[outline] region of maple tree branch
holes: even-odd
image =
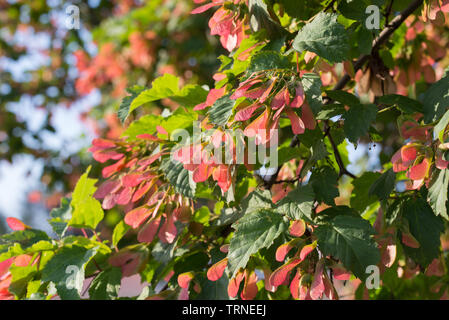
[[[389,38],[411,14],[423,4],[424,0],[415,0],[405,9],[393,19],[389,25],[387,25],[373,41],[372,46],[371,54],[361,55],[353,65],[354,70],[354,74],[363,67],[363,66],[373,54],[377,52],[382,44],[386,42]],[[340,169],[340,176],[344,174],[356,179],[356,176],[349,172],[344,165],[341,156],[328,129],[327,121],[325,124],[325,131],[328,131],[326,135],[331,143],[337,163]],[[351,77],[347,72],[338,82],[334,87],[333,90],[340,90],[344,88],[351,79]],[[265,184],[266,188],[270,188],[276,181],[282,165],[280,165],[275,172]],[[296,146],[299,141],[298,135],[294,135],[290,144],[290,148]],[[329,104],[332,101],[329,99],[323,105]]]

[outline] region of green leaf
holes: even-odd
[[[316,0],[307,1],[289,0],[278,0],[278,2],[283,5],[285,11],[290,17],[297,18],[300,20],[308,20],[312,16],[317,13],[320,9],[320,2]]]
[[[255,72],[260,71],[275,69],[283,69],[288,67],[288,60],[283,56],[277,52],[273,51],[261,51],[252,56],[249,67],[248,66],[247,74],[250,75]]]
[[[27,292],[27,285],[33,278],[37,272],[37,266],[35,265],[22,266],[18,267],[18,266],[13,265],[8,269],[11,273],[12,277],[11,282],[9,286],[8,291],[16,295],[20,300],[23,299]]]
[[[389,95],[385,95],[378,98],[378,102],[382,104],[389,105],[394,105],[398,107],[401,111],[408,114],[412,114],[417,112],[422,113],[423,113],[423,105],[418,101],[405,96],[395,94],[391,94]]]
[[[306,73],[302,76],[301,80],[302,86],[303,84],[306,100],[315,115],[320,111],[323,104],[321,88],[322,87],[322,83],[321,79],[319,75],[315,73]]]
[[[77,183],[73,192],[71,204],[73,208],[72,217],[68,224],[70,226],[81,228],[88,228],[95,229],[98,224],[104,217],[104,213],[100,202],[92,196],[97,189],[94,184],[99,180],[88,178],[90,166],[85,173],[80,178]]]
[[[178,259],[175,264],[173,269],[177,275],[182,273],[193,271],[193,272],[200,271],[204,270],[207,266],[210,258],[204,251],[189,251]]]
[[[396,175],[392,169],[389,169],[389,170],[382,174],[372,185],[369,190],[369,195],[375,195],[381,200],[386,200],[394,189],[395,185]]]
[[[113,245],[116,247],[117,247],[119,241],[120,241],[130,228],[131,227],[127,224],[122,220],[115,226],[115,227],[113,231],[112,240]]]
[[[361,218],[347,215],[337,215],[327,223],[317,227],[314,232],[318,239],[318,247],[324,256],[330,255],[340,260],[346,268],[354,273],[358,278],[363,280],[369,275],[365,273],[368,265],[377,265],[380,259],[380,253],[375,242],[371,237],[375,232],[369,222]]]
[[[69,222],[72,216],[72,208],[70,205],[70,200],[67,198],[61,198],[61,204],[59,208],[55,208],[51,210],[50,215],[51,219],[48,220],[50,225],[51,225],[54,232],[61,238],[63,237],[66,231],[68,226],[68,222]]]
[[[281,215],[270,210],[260,210],[255,212],[245,214],[240,220],[233,224],[235,231],[233,237],[231,238],[228,256],[228,268],[233,278],[240,268],[245,268],[248,261],[251,255],[257,253],[260,249],[269,247],[277,237],[287,230],[287,224],[284,220]]]
[[[427,267],[433,260],[439,256],[440,250],[440,235],[444,230],[443,220],[439,217],[435,215],[431,208],[424,199],[416,198],[404,202],[402,208],[403,217],[408,221],[410,233],[419,242],[420,246],[419,248],[412,248],[404,245],[403,248],[406,254],[423,267]]]
[[[223,126],[227,123],[229,119],[232,114],[233,109],[236,103],[236,100],[230,99],[231,94],[227,94],[217,100],[209,110],[208,112],[211,123]]]
[[[171,74],[166,73],[160,77],[155,79],[152,83],[152,88],[142,91],[131,103],[129,108],[129,112],[131,112],[140,106],[146,103],[155,101],[177,95],[179,92],[179,78]]]
[[[92,282],[89,288],[89,298],[93,300],[113,300],[117,298],[120,289],[122,274],[121,269],[116,267],[110,267],[112,268],[103,271],[98,274]]]
[[[333,117],[341,115],[346,112],[346,110],[342,104],[327,104],[320,110],[316,116],[317,121],[318,120],[327,120]]]
[[[358,46],[360,55],[361,54],[366,55],[370,54],[372,49],[373,35],[371,31],[371,30],[366,29],[364,26],[360,26],[360,27],[357,33]]]
[[[360,104],[349,107],[351,108],[342,116],[345,118],[344,125],[344,131],[349,141],[355,144],[358,142],[358,139],[368,133],[369,128],[372,122],[376,120],[377,113],[377,109],[376,105],[371,104],[365,105]]]
[[[0,253],[4,253],[8,251],[11,247],[16,248],[20,252],[19,254],[25,253],[23,251],[42,241],[49,241],[50,239],[46,233],[42,231],[33,229],[27,229],[20,231],[15,231],[11,233],[0,235]]]
[[[283,164],[293,159],[297,159],[301,157],[301,149],[298,147],[294,147],[286,146],[278,149],[278,162],[279,164]]]
[[[201,291],[196,298],[198,300],[229,300],[229,296],[227,290],[229,282],[230,281],[225,272],[222,277],[216,281],[212,281],[208,280],[205,276],[201,275],[199,278],[199,283],[202,290]]]
[[[97,248],[88,249],[75,245],[62,247],[46,264],[42,271],[42,281],[50,281],[54,283],[59,296],[63,300],[70,299],[68,300],[80,299],[80,295],[83,285],[85,268],[90,259],[97,253]]]
[[[443,217],[447,220],[449,220],[447,209],[448,192],[449,180],[449,170],[445,169],[443,170],[439,170],[434,172],[428,194],[428,200],[435,214]]]
[[[178,161],[169,159],[164,159],[160,167],[165,174],[170,184],[174,187],[176,191],[182,194],[187,197],[192,198],[194,197],[196,188],[196,184],[193,180],[192,173],[185,169],[182,163]]]
[[[169,98],[188,107],[192,107],[206,100],[207,95],[207,91],[198,85],[188,85],[181,89],[179,89],[179,78],[166,72],[164,75],[154,80],[151,88],[140,92],[132,101],[129,106],[128,114],[145,103],[157,101],[162,99]]]
[[[271,193],[269,190],[263,190],[257,189],[250,194],[244,199],[243,199],[241,204],[242,212],[246,214],[247,213],[255,212],[259,210],[269,209],[273,208]]]
[[[138,135],[146,133],[152,133],[156,131],[156,126],[161,124],[163,120],[162,116],[150,114],[149,115],[145,115],[136,120],[132,122],[122,135],[122,137],[127,137],[128,140],[136,140]]]
[[[329,205],[335,205],[334,199],[339,196],[338,183],[338,175],[332,168],[328,166],[324,166],[314,171],[313,172],[310,178],[310,182],[314,192],[316,196],[317,201],[325,203]]]
[[[285,31],[272,17],[276,15],[270,13],[271,7],[269,7],[265,4],[264,0],[248,0],[248,8],[251,16],[249,22],[253,32],[261,31],[262,30],[266,31],[269,38],[273,40],[281,38],[284,35]]]
[[[333,100],[339,102],[344,105],[349,106],[359,105],[360,104],[360,100],[354,95],[345,91],[339,90],[329,90],[325,91],[328,97],[329,97]]]
[[[447,69],[443,77],[438,81],[432,84],[429,88],[425,93],[422,100],[424,107],[424,121],[427,123],[435,121],[441,118],[446,111],[449,104],[449,69]]]
[[[305,186],[299,186],[294,189],[287,194],[277,205],[277,210],[281,213],[286,215],[290,218],[294,220],[306,219],[310,221],[313,221],[312,212],[315,195],[313,189],[309,184]]]
[[[347,60],[349,50],[348,37],[344,27],[337,22],[337,16],[338,15],[320,12],[313,20],[313,21],[305,25],[298,33],[293,42],[293,48],[300,53],[306,50],[313,52],[331,62],[340,62]]]
[[[381,175],[379,173],[371,172],[365,172],[362,176],[352,181],[354,188],[352,192],[350,201],[351,207],[357,210],[362,213],[370,204],[374,203],[377,199],[376,197],[369,193],[371,186],[378,180]]]
[[[122,123],[125,122],[125,121],[128,116],[130,112],[130,106],[133,100],[143,91],[144,91],[144,87],[136,85],[126,90],[130,95],[123,98],[118,111],[117,114]]]
[[[441,143],[444,143],[443,134],[444,136],[445,130],[449,122],[449,110],[445,112],[445,113],[441,119],[434,128],[434,135],[439,139]]]

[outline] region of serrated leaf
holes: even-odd
[[[447,220],[449,220],[447,209],[448,192],[449,180],[449,170],[445,169],[443,170],[439,170],[437,174],[434,173],[431,184],[429,188],[428,197],[429,202],[435,214],[443,217]]]
[[[302,85],[303,85],[307,103],[310,107],[315,115],[320,111],[323,103],[322,97],[321,86],[322,88],[322,83],[321,79],[319,75],[314,73],[306,73],[302,76],[301,81]]]
[[[92,196],[97,189],[95,185],[98,179],[94,179],[88,178],[90,166],[83,175],[79,179],[72,194],[72,199],[71,204],[73,208],[72,217],[68,224],[70,226],[81,228],[88,228],[95,229],[98,224],[104,217],[104,213],[100,202]]]
[[[122,123],[125,122],[125,121],[128,116],[130,112],[130,106],[133,100],[143,91],[144,91],[144,87],[136,85],[126,90],[130,95],[123,98],[118,111],[117,114]]]
[[[253,32],[261,31],[262,30],[266,31],[269,38],[274,40],[282,37],[285,31],[272,17],[269,12],[269,9],[263,0],[248,0],[248,7],[250,14],[250,25]]]
[[[425,93],[422,100],[424,108],[424,121],[427,123],[435,121],[441,118],[446,111],[449,104],[449,69],[447,69],[443,77],[438,81],[432,84],[429,88]]]
[[[182,163],[178,161],[169,159],[165,159],[162,163],[160,168],[165,174],[169,182],[175,189],[179,193],[187,197],[192,198],[194,197],[196,188],[196,184],[193,180],[192,174],[184,168]]]
[[[277,211],[288,216],[290,218],[294,220],[306,219],[309,221],[313,221],[312,213],[313,205],[315,197],[313,189],[309,184],[305,186],[299,186],[293,190],[288,193],[287,196],[280,200],[276,207]]]
[[[343,115],[344,119],[344,131],[349,141],[356,144],[358,141],[358,139],[368,133],[369,128],[372,122],[376,121],[377,111],[377,107],[372,104],[364,105],[360,104],[349,107],[351,108]]]
[[[408,114],[412,114],[417,112],[422,113],[423,111],[423,105],[418,101],[405,96],[395,94],[391,94],[389,95],[385,95],[378,98],[378,102],[382,104],[389,105],[395,105],[403,112]]]
[[[205,101],[207,96],[207,91],[198,85],[188,85],[181,89],[179,87],[179,78],[166,72],[164,75],[154,80],[150,89],[140,91],[136,97],[132,101],[129,106],[128,114],[145,103],[157,101],[162,99],[169,98],[177,102],[184,104],[184,106],[191,107]]]
[[[313,172],[310,181],[311,185],[316,196],[317,201],[325,203],[329,205],[335,205],[334,199],[339,196],[338,185],[338,174],[330,167],[326,166],[314,171]]]
[[[293,159],[297,159],[300,158],[301,154],[301,150],[299,147],[295,147],[285,146],[287,147],[282,147],[278,149],[278,163],[281,164],[285,163]]]
[[[288,67],[288,60],[277,52],[273,51],[261,51],[252,56],[247,72],[249,75],[255,72],[260,71],[275,69],[282,69]]]
[[[285,231],[286,231],[288,226],[281,215],[270,210],[259,210],[245,215],[232,226],[236,229],[231,239],[228,256],[228,268],[233,278],[240,268],[245,268],[248,261],[251,255],[257,253],[260,249],[269,247],[278,236]]]
[[[369,222],[361,218],[347,215],[337,215],[327,223],[317,227],[314,232],[318,239],[318,246],[320,250],[325,256],[330,255],[341,261],[346,268],[354,273],[358,278],[363,280],[369,275],[365,273],[367,265],[377,265],[380,259],[380,253],[375,242],[371,237],[375,232]]]
[[[325,91],[328,97],[335,101],[339,102],[342,104],[347,106],[351,106],[360,104],[360,100],[354,95],[345,91],[339,90],[328,90],[326,91]]]
[[[236,100],[230,99],[231,94],[227,94],[217,100],[209,110],[208,112],[211,123],[223,126],[227,123],[229,119],[232,114],[233,109],[236,103]]]
[[[439,139],[441,143],[444,143],[444,138],[443,138],[445,131],[446,128],[449,123],[449,110],[445,112],[445,113],[434,128],[434,135]]]
[[[59,208],[55,208],[51,210],[50,215],[51,219],[48,220],[50,225],[51,225],[53,230],[60,238],[64,236],[68,226],[68,222],[69,222],[72,216],[72,208],[70,205],[70,200],[67,198],[61,198],[61,204]]]
[[[97,252],[97,248],[89,249],[74,245],[62,247],[46,264],[42,271],[42,280],[53,282],[57,290],[58,294],[62,300],[79,300],[84,281],[84,274],[86,265]]]
[[[347,60],[349,50],[348,37],[344,27],[337,22],[337,15],[333,14],[320,12],[312,21],[304,26],[298,33],[293,42],[293,48],[300,53],[306,50],[313,52],[331,62],[340,62]]]
[[[420,198],[416,198],[404,202],[401,208],[404,218],[408,221],[410,233],[419,242],[420,246],[419,248],[413,248],[406,246],[402,246],[406,254],[423,267],[427,267],[433,260],[439,256],[440,239],[440,235],[444,230],[444,226],[443,221],[440,217],[436,216],[427,202]]]
[[[375,195],[381,200],[386,200],[394,189],[395,185],[396,175],[392,169],[389,169],[389,170],[382,174],[372,185],[369,190],[369,195]]]
[[[93,300],[113,300],[117,298],[120,289],[121,283],[122,274],[121,269],[116,267],[112,267],[99,273],[92,282],[89,288],[89,298]]]
[[[0,253],[4,253],[8,251],[11,247],[17,248],[17,250],[21,250],[19,254],[25,253],[23,251],[42,241],[49,241],[50,239],[46,233],[42,231],[33,229],[25,229],[27,230],[16,231],[6,234],[0,235]]]
[[[257,189],[251,193],[244,199],[242,201],[241,206],[242,210],[241,210],[244,214],[259,211],[257,210],[272,209],[273,207],[271,193],[269,190],[265,190]]]

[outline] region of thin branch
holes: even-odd
[[[385,27],[388,27],[389,25],[389,17],[391,13],[392,8],[394,0],[390,0],[390,2],[386,10],[385,15]]]
[[[357,178],[356,176],[347,170],[344,164],[340,153],[338,149],[338,147],[335,143],[330,133],[330,128],[328,120],[325,123],[325,136],[327,136],[331,144],[332,148],[334,152],[335,158],[339,167],[339,177],[346,175],[354,179]]]

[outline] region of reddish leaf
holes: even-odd
[[[192,272],[186,272],[179,275],[177,280],[178,284],[181,288],[187,289],[188,288],[191,281],[194,277]]]
[[[134,188],[124,187],[126,188],[122,188],[116,199],[116,203],[120,205],[125,205],[129,203],[132,197],[134,190]]]
[[[237,121],[245,121],[249,119],[250,119],[256,109],[257,111],[257,109],[262,106],[259,104],[253,104],[251,105],[246,107],[242,109],[237,112],[234,118]]]
[[[407,246],[413,248],[419,248],[420,246],[419,242],[409,233],[404,233],[403,231],[402,236],[402,243]]]
[[[7,223],[10,228],[15,231],[21,231],[31,228],[18,219],[13,217],[9,217],[5,219]]]
[[[244,300],[253,300],[256,296],[258,291],[257,282],[257,276],[255,272],[253,271],[245,270],[245,280],[243,289],[241,293],[241,298]]]
[[[300,281],[302,275],[301,274],[300,270],[298,270],[296,274],[292,280],[290,284],[290,291],[294,299],[299,299],[299,295]]]
[[[119,189],[121,184],[119,180],[107,180],[101,184],[98,188],[94,194],[94,197],[98,199],[102,199],[106,197],[109,194],[113,193]]]
[[[298,115],[291,109],[286,109],[286,111],[287,115],[290,120],[292,128],[293,133],[296,134],[301,134],[305,132],[305,125],[304,123]]]
[[[153,240],[158,230],[161,219],[160,217],[156,218],[153,218],[148,221],[139,232],[137,238],[138,241],[144,243],[151,243]]]
[[[333,267],[332,266],[333,276],[334,278],[338,280],[344,280],[346,281],[350,279],[351,275],[351,273],[350,273],[341,266],[337,265]]]
[[[216,281],[221,278],[226,268],[228,260],[227,258],[224,258],[213,265],[208,269],[207,274],[207,278],[211,281]]]
[[[296,258],[291,260],[287,263],[275,270],[271,275],[269,281],[272,286],[278,286],[284,283],[290,271],[303,261],[304,260],[300,259]]]
[[[310,296],[313,300],[317,300],[321,298],[325,290],[325,287],[323,279],[324,264],[323,260],[321,260],[317,263],[313,281],[310,290]]]
[[[238,293],[241,281],[242,281],[244,277],[244,273],[241,271],[239,271],[234,278],[233,278],[229,281],[228,288],[228,295],[231,297],[235,297]]]
[[[152,210],[150,209],[146,206],[141,206],[130,211],[126,214],[124,220],[126,224],[130,225],[134,229],[138,227],[152,214]]]
[[[305,233],[306,229],[306,225],[304,221],[302,220],[295,220],[290,226],[289,230],[290,234],[296,237],[300,237]]]
[[[411,167],[408,173],[408,177],[413,180],[420,180],[425,178],[428,174],[430,167],[430,163],[428,159],[424,157],[424,160],[419,164],[415,165]]]
[[[292,242],[287,242],[278,247],[276,251],[276,260],[280,262],[284,261],[286,256],[290,250],[294,247],[291,243]]]
[[[165,243],[173,243],[174,239],[175,239],[177,234],[177,230],[172,215],[168,215],[163,225],[160,229],[158,235],[160,240]]]
[[[300,255],[300,259],[303,260],[316,248],[316,242],[313,243],[305,246],[301,249]]]
[[[302,106],[304,102],[305,95],[304,94],[303,88],[301,84],[298,84],[296,88],[295,87],[296,95],[291,104],[289,105],[293,108],[298,108]]]
[[[415,147],[414,146],[406,145],[401,148],[401,153],[402,161],[404,162],[411,161],[415,160],[417,155],[417,151]]]
[[[126,158],[122,158],[122,159],[118,161],[114,164],[103,168],[102,173],[104,178],[107,178],[111,176],[115,173],[119,171],[124,167],[126,160]]]

